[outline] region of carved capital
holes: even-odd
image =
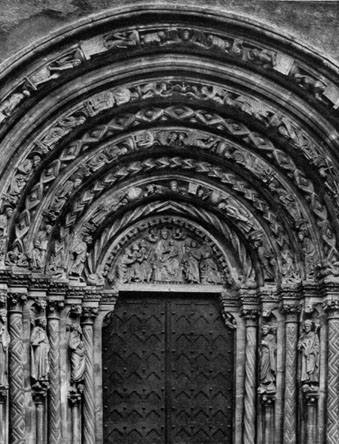
[[[98,308],[94,307],[83,307],[83,309],[81,319],[81,323],[84,324],[91,324],[93,323],[95,318],[98,314],[99,312]]]
[[[68,393],[68,395],[67,397],[69,402],[71,406],[74,406],[79,405],[82,399],[82,395],[84,388],[84,384],[77,384],[76,387],[71,387]]]
[[[79,304],[72,304],[70,308],[70,315],[75,316],[80,316],[82,313],[82,306]]]
[[[8,393],[8,387],[4,386],[0,386],[0,403],[5,403],[7,399]]]
[[[60,300],[52,300],[47,302],[47,308],[48,318],[50,319],[54,318],[59,319],[60,315],[60,311],[62,310],[64,306],[64,302]]]
[[[312,391],[305,391],[302,387],[303,397],[303,398],[306,404],[312,406],[312,405],[316,405],[318,401],[319,395],[318,391],[310,390]]]
[[[22,310],[22,306],[27,300],[27,296],[25,293],[15,292],[9,292],[8,295],[9,310],[11,311],[16,310]]]
[[[286,317],[286,320],[291,320],[289,321],[297,320],[297,316],[300,312],[302,308],[303,307],[299,304],[283,304],[279,307],[279,311]]]
[[[339,300],[328,300],[323,303],[323,308],[326,313],[327,311],[328,316],[331,317],[339,317]]]
[[[263,406],[266,407],[273,407],[276,399],[275,393],[269,394],[265,393],[261,393],[263,394],[260,394],[260,400]]]
[[[259,310],[256,308],[243,308],[241,311],[241,316],[245,319],[246,323],[256,323],[259,316]]]
[[[32,387],[32,397],[34,402],[37,403],[44,403],[45,400],[49,389],[49,383],[44,381],[43,383],[41,382],[36,382]]]

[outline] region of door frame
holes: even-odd
[[[104,319],[107,314],[114,312],[115,305],[119,297],[125,292],[134,292],[136,296],[150,292],[159,293],[187,294],[198,293],[210,294],[223,301],[220,305],[220,310],[224,318],[226,313],[233,317],[235,330],[234,338],[235,342],[234,347],[234,357],[235,383],[236,387],[234,395],[233,436],[233,443],[238,444],[242,443],[243,426],[242,422],[244,406],[243,407],[244,393],[245,365],[245,345],[246,340],[245,333],[245,325],[244,320],[240,315],[239,305],[233,292],[228,292],[220,286],[192,285],[164,285],[160,284],[152,285],[135,285],[125,285],[114,291],[105,291],[99,307],[99,312],[94,323],[94,378],[95,408],[96,416],[95,420],[96,426],[96,444],[104,444],[103,439],[103,393],[102,362],[102,327]]]

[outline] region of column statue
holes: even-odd
[[[49,361],[49,355],[50,345],[46,330],[47,323],[45,317],[41,317],[36,319],[36,325],[33,329],[31,336],[31,376],[33,380],[37,383],[42,386],[46,386],[48,382],[50,368]]]
[[[1,309],[0,312],[0,387],[8,387],[8,349],[10,341],[10,337],[9,333],[7,329],[6,315],[7,313],[5,309]]]
[[[260,393],[274,393],[276,389],[275,385],[276,377],[276,348],[277,348],[275,335],[272,331],[272,327],[269,325],[262,325],[262,334],[260,352],[260,385],[258,391]]]
[[[312,320],[305,320],[303,326],[303,332],[300,337],[298,343],[298,349],[301,353],[301,380],[303,391],[316,390],[319,382],[319,369],[320,347],[316,326]]]

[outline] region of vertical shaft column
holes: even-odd
[[[245,385],[244,408],[244,444],[254,444],[256,440],[256,358],[257,336],[257,322],[258,314],[257,310],[251,309],[242,309],[242,315],[245,319],[246,339],[246,351],[245,374]]]
[[[10,348],[10,383],[9,387],[10,391],[10,444],[23,444],[25,440],[25,407],[23,355],[24,357],[23,338],[23,304],[26,299],[25,293],[9,293],[8,297],[9,305],[9,330],[11,339]]]
[[[88,307],[83,308],[82,324],[83,336],[85,351],[86,365],[84,379],[85,384],[84,393],[83,416],[83,444],[95,444],[95,411],[94,388],[94,367],[93,363],[94,359],[93,336],[93,325],[94,319],[98,312],[97,308]]]
[[[316,443],[317,430],[317,404],[318,394],[313,392],[304,394],[304,401],[306,408],[306,428],[305,432],[306,440],[306,444],[312,444]]]
[[[79,411],[81,399],[81,395],[77,394],[76,394],[70,398],[71,409],[72,419],[72,444],[80,444],[81,442],[80,422],[80,418]]]
[[[33,399],[35,403],[36,413],[36,444],[46,444],[45,429],[45,403],[47,392],[47,390],[34,390],[33,395]]]
[[[263,444],[270,444],[274,443],[274,407],[275,395],[269,395],[265,394],[261,396],[261,401],[263,408]]]
[[[285,314],[285,382],[284,405],[283,434],[283,444],[296,444],[297,440],[297,399],[298,395],[297,388],[297,353],[298,331],[298,315],[299,307],[292,305],[285,305],[282,310]]]
[[[7,397],[7,390],[5,389],[1,389],[0,387],[0,443],[6,443],[6,417]]]
[[[48,306],[48,332],[50,344],[50,350],[49,354],[50,362],[50,385],[49,408],[49,444],[60,444],[62,436],[61,431],[61,405],[60,374],[60,341],[59,337],[60,329],[60,310],[63,305],[61,302],[53,301],[49,301]]]
[[[327,444],[335,444],[339,442],[339,300],[333,300],[325,303],[324,307],[328,314],[328,363],[327,386],[327,421],[326,428]]]

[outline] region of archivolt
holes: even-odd
[[[153,11],[136,15],[136,25],[132,28],[124,24],[136,13],[132,11],[99,20],[96,26],[85,26],[71,35],[64,34],[64,44],[51,45],[42,63],[38,49],[21,70],[22,79],[8,84],[0,109],[0,119],[4,165],[0,180],[3,187],[1,224],[2,266],[13,265],[42,271],[48,250],[54,259],[57,250],[72,244],[73,240],[95,231],[97,237],[89,246],[91,262],[85,266],[87,275],[95,273],[97,245],[105,251],[113,244],[119,230],[111,232],[110,228],[139,212],[129,223],[134,224],[147,216],[142,209],[162,208],[164,214],[186,209],[185,217],[197,221],[209,218],[208,227],[213,230],[211,220],[221,229],[238,265],[247,257],[257,258],[258,264],[270,250],[279,277],[317,279],[317,271],[327,274],[338,274],[338,174],[336,105],[339,98],[334,66],[319,67],[318,56],[296,45],[292,56],[288,41],[232,17],[200,16],[201,27],[191,26],[195,14],[189,10],[180,12],[161,9],[156,12],[156,25],[149,25]],[[182,192],[166,189],[173,180],[178,182]],[[151,196],[147,191],[151,186],[164,190]],[[257,235],[266,246],[252,246]],[[285,273],[287,265],[297,271],[293,276]],[[303,261],[304,273],[300,275],[296,263]],[[55,264],[49,262],[47,272],[55,272]],[[240,37],[251,27],[248,40]],[[259,284],[270,278],[261,273]],[[66,259],[73,253],[69,250],[62,253]],[[206,197],[196,194],[199,186]],[[34,251],[38,259],[32,260],[30,251]],[[7,243],[9,254],[3,250]]]

